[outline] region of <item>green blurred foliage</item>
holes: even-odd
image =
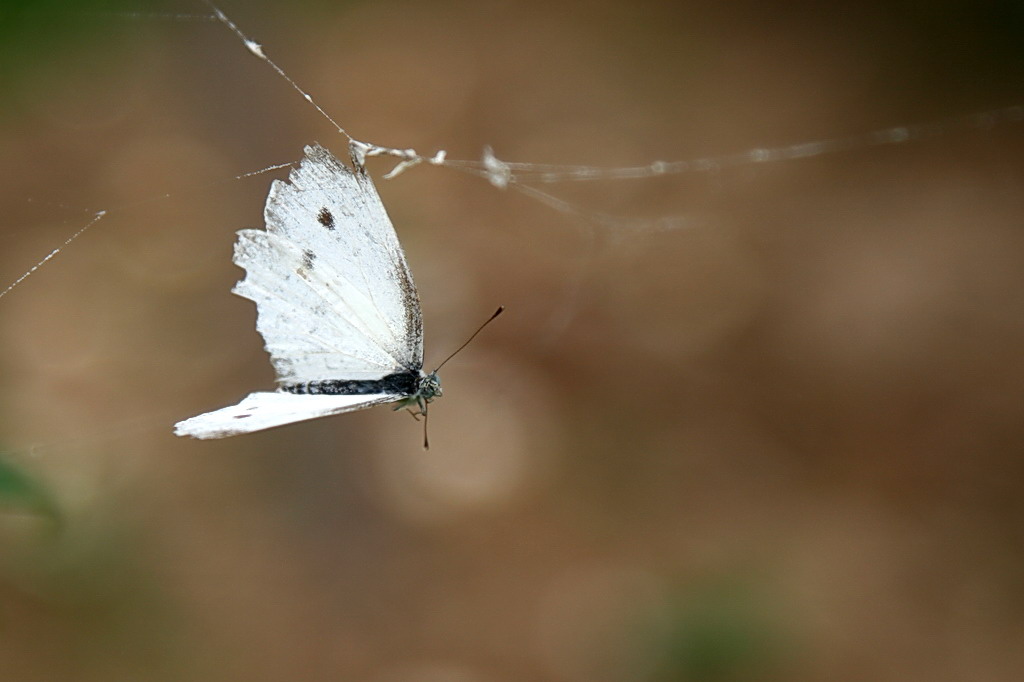
[[[4,456],[0,455],[0,513],[15,511],[40,515],[55,520],[59,520],[59,512],[54,499],[43,483]]]
[[[125,30],[127,25],[137,31],[139,23],[131,18],[132,14],[142,11],[150,13],[163,11],[165,3],[148,3],[140,9],[139,3],[128,0],[7,0],[0,3],[0,105],[0,111],[9,113],[9,102],[3,93],[32,84],[41,69],[57,68],[71,55],[80,54],[83,45],[96,52],[111,52],[131,33]]]
[[[726,578],[709,581],[701,581],[676,591],[667,609],[667,621],[660,622],[659,633],[650,639],[654,660],[661,661],[651,679],[657,682],[682,680],[714,682],[775,679],[784,666],[787,637],[777,609],[768,607],[763,590],[742,580]]]
[[[177,635],[175,615],[146,557],[144,531],[124,520],[118,499],[81,511],[61,510],[57,496],[44,482],[8,457],[0,456],[0,643],[42,628],[57,638],[41,647],[48,656],[31,666],[47,679],[101,679],[103,675],[136,675],[151,679],[176,679],[176,666],[184,659],[184,646]],[[0,672],[0,679],[24,679],[16,673],[11,678]]]

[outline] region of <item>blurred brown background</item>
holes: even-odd
[[[235,229],[260,224],[269,175],[233,181],[235,175],[300,158],[302,145],[317,139],[344,154],[344,140],[220,24],[148,13],[210,14],[201,3],[6,3],[0,16],[0,213],[0,284],[6,285],[105,208],[109,215],[0,303],[0,577],[0,680],[344,680],[449,682],[743,680],[1018,680],[1024,672],[1024,469],[1022,465],[1024,126],[949,131],[925,141],[650,180],[543,186],[583,208],[633,219],[686,216],[686,229],[602,228],[452,170],[421,167],[384,182],[388,161],[370,162],[420,288],[427,328],[427,365],[438,362],[501,302],[509,311],[443,372],[445,395],[431,410],[432,451],[421,451],[419,425],[384,408],[211,443],[173,438],[174,421],[230,403],[274,380],[248,302],[228,293],[241,272],[229,263]],[[475,159],[488,144],[505,160],[625,167],[838,137],[1024,102],[1024,8],[1017,2],[794,4],[692,2],[226,2],[222,8],[358,139]]]

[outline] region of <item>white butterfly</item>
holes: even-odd
[[[423,373],[423,329],[418,295],[398,239],[370,177],[353,154],[353,171],[320,145],[310,145],[298,168],[291,171],[288,182],[274,180],[265,205],[266,230],[248,229],[239,231],[233,261],[248,272],[232,291],[257,303],[257,324],[277,374],[278,392],[254,392],[235,405],[193,417],[176,424],[175,434],[204,439],[230,436],[394,402],[425,415],[428,403],[443,394],[437,372]]]

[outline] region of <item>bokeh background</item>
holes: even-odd
[[[269,174],[236,181],[233,176],[296,159],[313,139],[345,152],[338,134],[196,2],[138,3],[5,2],[0,11],[0,286],[11,282],[105,208],[109,215],[0,302],[0,679],[20,682],[63,680],[367,680],[373,682],[665,682],[679,680],[1019,680],[1024,672],[1024,174],[1024,125],[942,129],[924,141],[645,180],[543,186],[582,209],[626,218],[603,226],[449,169],[421,167],[384,182],[389,161],[370,162],[424,299],[428,366],[455,348],[500,302],[508,312],[442,372],[446,393],[431,409],[432,450],[423,453],[414,420],[383,408],[212,443],[174,438],[171,424],[273,384],[251,303],[228,293],[241,272],[229,263],[235,229],[260,225]],[[487,144],[504,160],[630,166],[835,138],[1024,102],[1024,7],[1018,2],[879,3],[392,1],[388,2],[224,2],[223,9],[358,139],[477,160]],[[633,222],[681,216],[674,230]]]

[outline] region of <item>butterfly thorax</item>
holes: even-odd
[[[439,378],[436,372],[425,374],[421,371],[418,380],[416,390],[405,398],[397,402],[393,409],[398,410],[405,408],[410,409],[414,416],[425,415],[427,411],[426,405],[436,397],[443,396]]]

